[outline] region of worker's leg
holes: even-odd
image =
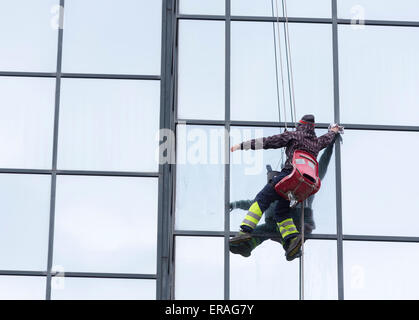
[[[276,219],[279,230],[284,241],[284,248],[286,252],[287,260],[291,261],[292,260],[297,257],[301,246],[301,237],[296,225],[290,213],[289,201],[281,197],[277,203],[276,214]]]
[[[243,221],[240,226],[241,230],[238,235],[230,240],[231,243],[236,243],[249,240],[251,237],[250,233],[255,229],[260,220],[262,216],[264,211],[268,209],[271,203],[281,198],[275,190],[273,186],[290,173],[291,172],[283,170],[278,176],[274,177],[272,184],[267,184],[257,195],[254,201],[250,207]]]
[[[259,224],[254,230],[252,234],[253,235],[249,240],[238,243],[230,243],[230,252],[241,255],[244,257],[249,257],[252,251],[261,244],[265,241],[269,239],[268,237],[263,234],[270,235],[276,232],[277,227],[275,222],[270,220],[263,224]]]

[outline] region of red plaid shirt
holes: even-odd
[[[292,159],[295,150],[300,150],[308,152],[317,158],[318,153],[324,148],[334,141],[334,139],[337,133],[331,131],[319,137],[316,136],[313,125],[298,124],[296,131],[285,131],[284,133],[272,136],[249,140],[241,143],[241,149],[243,150],[272,149],[276,149],[286,147],[286,152],[287,159],[285,163],[284,169],[292,169]]]

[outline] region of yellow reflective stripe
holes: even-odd
[[[288,219],[282,221],[277,224],[281,227],[284,227],[290,225],[295,226],[292,218],[288,218]]]
[[[298,230],[297,229],[291,230],[287,230],[283,228],[282,227],[280,231],[283,238],[285,238],[290,235],[293,234],[298,233]]]
[[[253,216],[247,215],[246,214],[245,220],[251,221],[251,222],[255,223],[255,226],[259,221],[259,220],[252,217]]]
[[[281,234],[283,238],[296,233],[299,233],[291,217],[287,219],[282,221],[278,223],[277,224],[279,228]]]
[[[259,206],[257,201],[255,202],[251,205],[251,206],[248,211],[249,211],[256,214],[260,217],[262,217],[263,212],[261,210]]]

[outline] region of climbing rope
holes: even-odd
[[[278,113],[279,117],[279,123],[281,122],[280,101],[280,88],[278,74],[278,50],[279,52],[279,59],[282,90],[282,99],[285,128],[287,130],[286,104],[285,101],[285,86],[283,64],[283,60],[280,41],[279,14],[279,5],[278,0],[275,0],[276,4],[276,13],[274,9],[274,0],[271,0],[272,10],[272,16],[276,15],[276,32],[275,29],[275,23],[273,23],[274,40],[275,60],[276,81]],[[285,49],[286,57],[286,61],[288,80],[288,88],[289,92],[291,121],[294,122],[294,127],[297,128],[297,118],[295,96],[294,80],[292,64],[292,58],[290,41],[288,16],[287,7],[287,0],[282,0],[282,12],[285,19],[284,30],[286,50]],[[300,284],[300,299],[304,301],[304,202],[303,200],[301,211],[301,235],[302,239],[300,263],[300,273],[301,277]],[[283,150],[282,152],[281,160],[283,164]],[[278,43],[276,39],[276,33],[278,37]]]
[[[278,48],[279,50],[280,66],[281,70],[280,75],[281,75],[282,93],[282,102],[284,110],[285,126],[285,130],[287,130],[286,116],[285,95],[285,85],[283,73],[283,62],[280,41],[279,17],[278,14],[278,3],[276,0],[276,14],[277,18],[276,29],[275,27],[275,23],[273,23],[273,36],[274,44],[275,68],[276,90],[277,103],[279,123],[281,123],[281,117],[280,88],[278,72]],[[284,151],[281,147],[281,157],[276,166],[276,170],[278,170],[279,164],[284,164]],[[276,17],[275,16],[274,0],[271,0],[272,13],[272,17]],[[278,43],[276,38],[278,34]],[[281,134],[281,127],[280,132]]]
[[[303,202],[302,200],[301,217],[301,228],[300,226],[301,231],[302,243],[301,248],[300,267],[300,273],[301,277],[300,282],[300,300],[304,300],[304,239],[305,224],[304,221],[304,205],[305,199]]]
[[[285,18],[284,29],[286,49],[286,57],[288,77],[288,82],[290,101],[291,119],[294,123],[295,128],[297,124],[296,108],[295,97],[294,80],[292,62],[292,58],[290,41],[289,30],[289,25],[287,7],[287,0],[282,0],[282,4],[283,14]]]

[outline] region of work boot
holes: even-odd
[[[230,244],[229,248],[231,253],[235,254],[239,254],[244,257],[249,257],[251,254],[251,250],[252,250],[250,246],[247,242],[243,242],[239,244]]]
[[[300,256],[301,256],[300,247],[301,249],[302,242],[302,238],[300,234],[299,234],[294,237],[290,239],[286,242],[285,253],[287,261],[291,261]]]
[[[246,241],[250,240],[252,237],[250,233],[248,232],[240,231],[237,236],[234,237],[229,240],[230,245],[233,244],[239,244]]]

